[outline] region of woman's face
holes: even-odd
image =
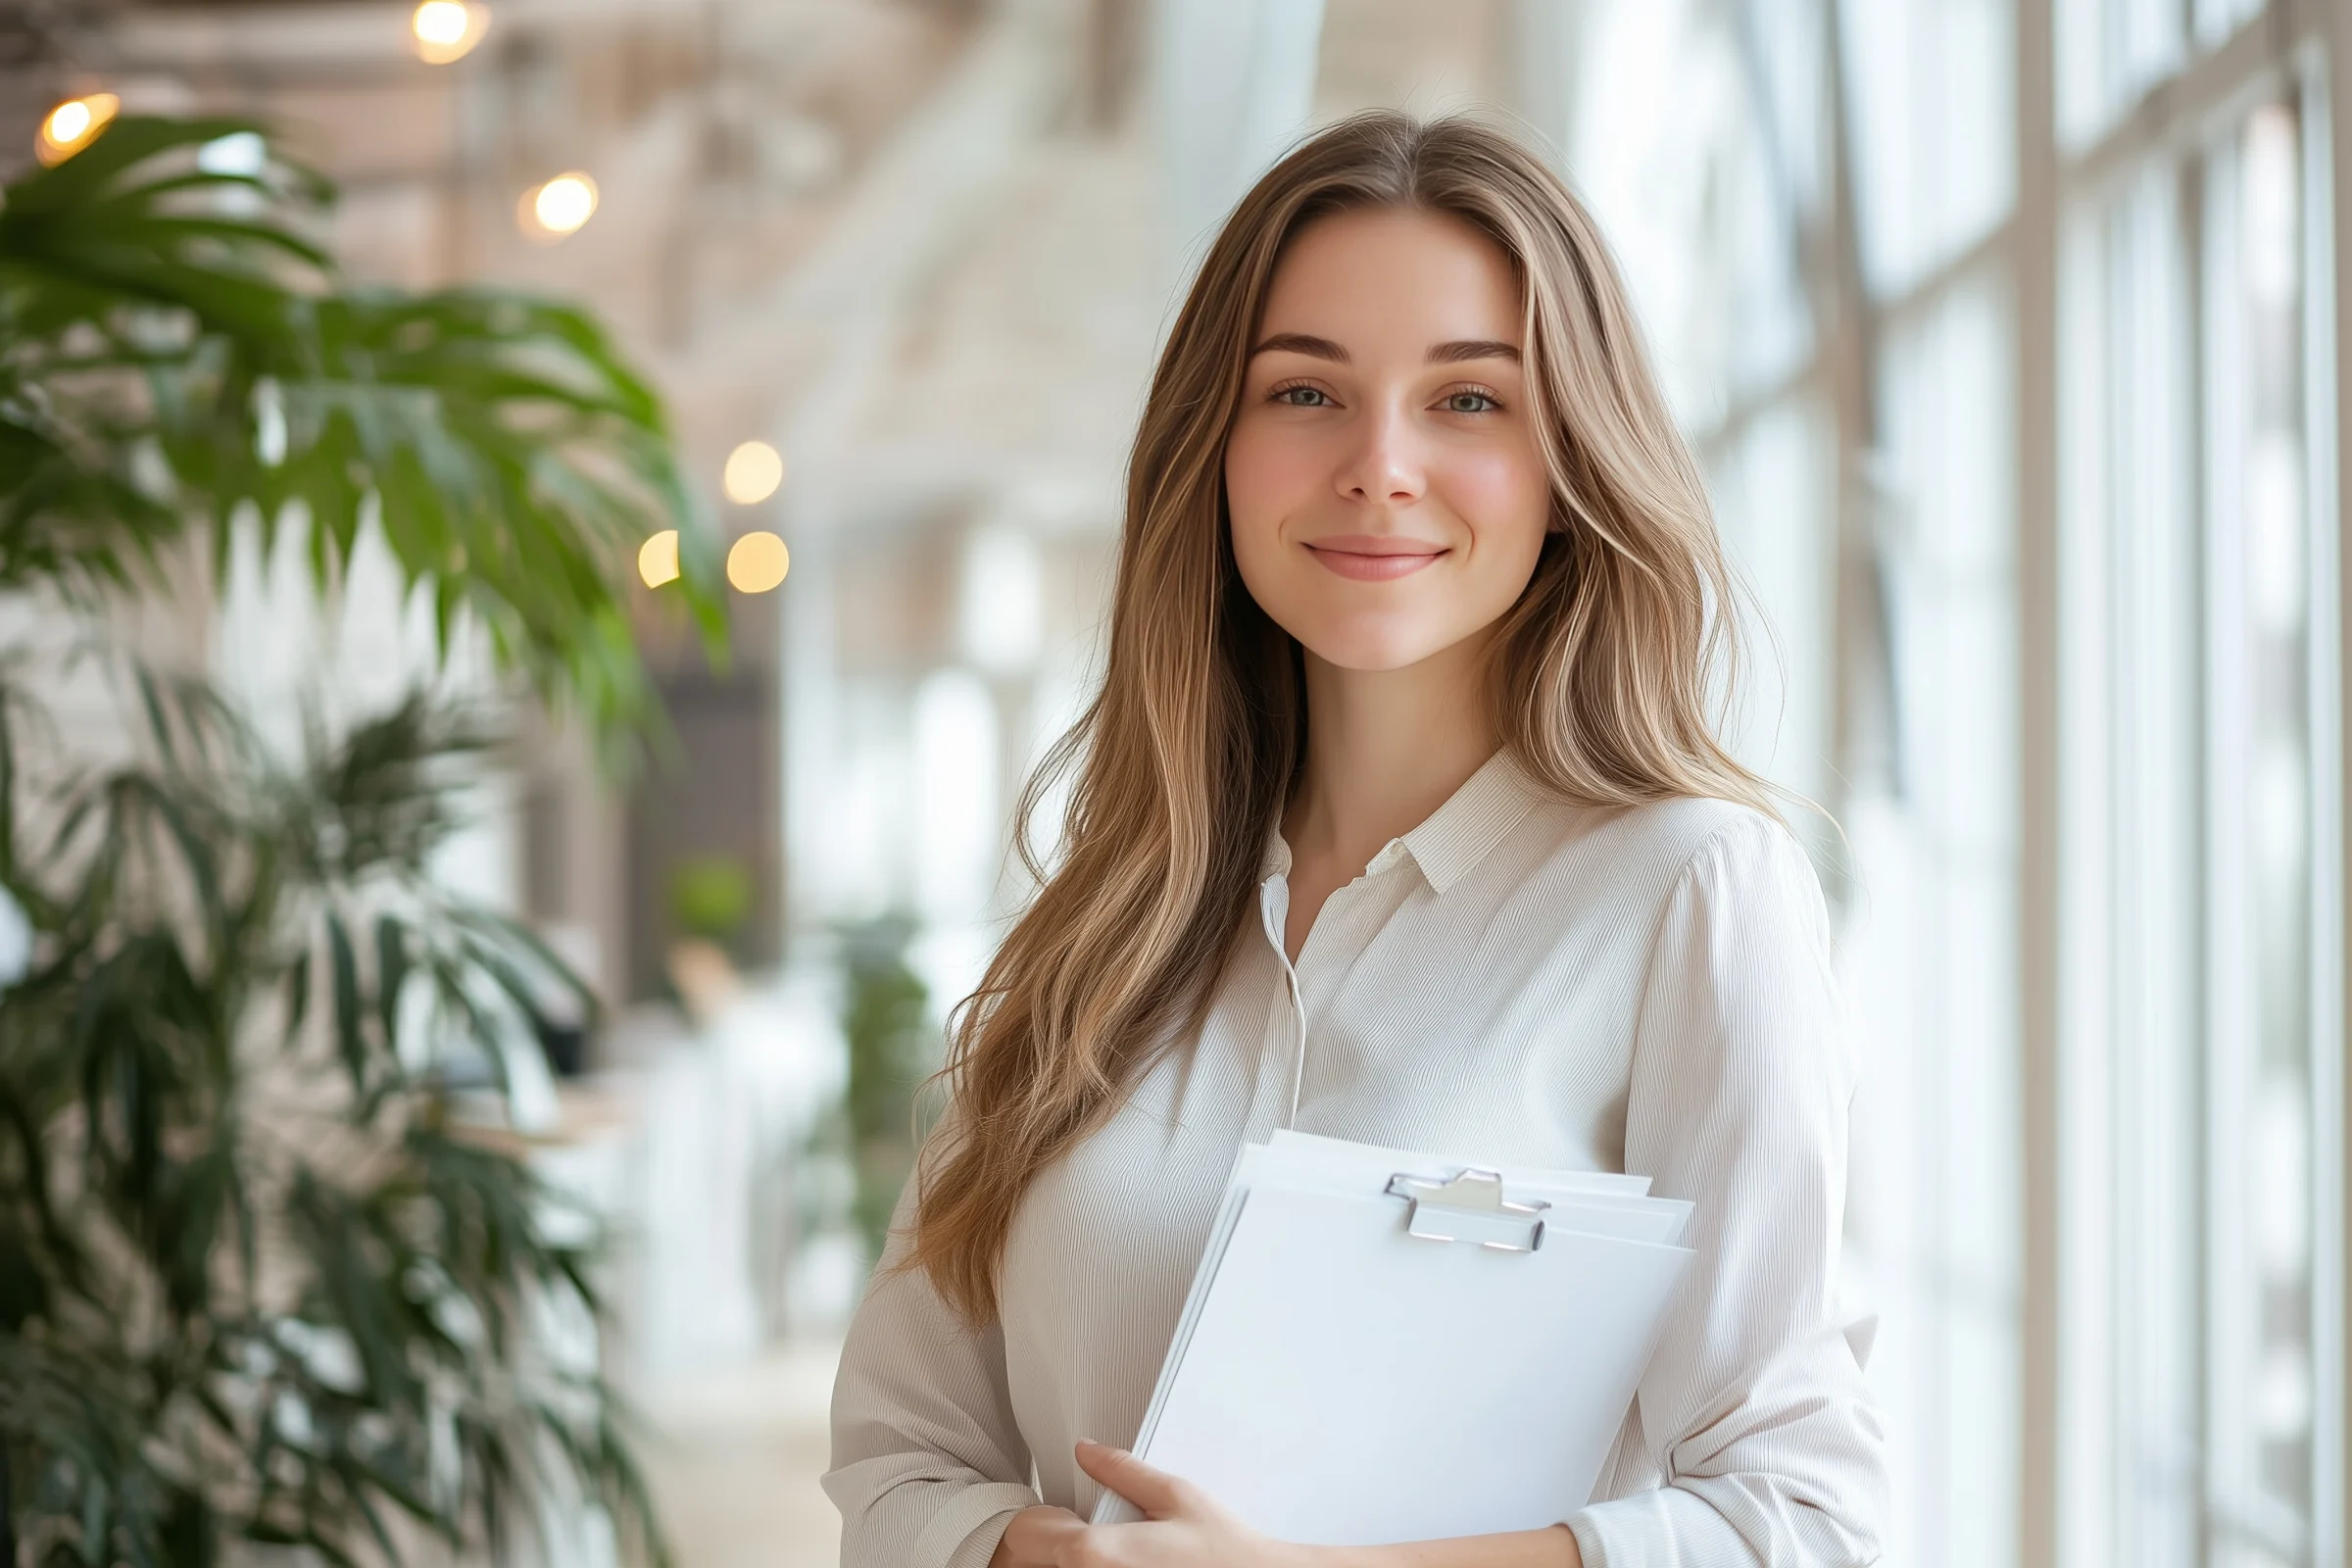
[[[1406,210],[1368,210],[1319,219],[1295,236],[1275,271],[1223,463],[1239,572],[1258,605],[1312,654],[1343,669],[1385,670],[1408,666],[1485,630],[1513,606],[1533,574],[1551,510],[1544,464],[1527,412],[1517,287],[1504,253],[1478,230],[1449,216]]]

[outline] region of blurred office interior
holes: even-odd
[[[615,786],[578,730],[511,701],[519,731],[443,874],[531,922],[609,1004],[574,1064],[510,1096],[532,1157],[606,1210],[613,1316],[589,1351],[646,1405],[656,1494],[685,1568],[832,1561],[835,1522],[819,1491],[829,1353],[870,1260],[873,1209],[903,1167],[904,1089],[1027,888],[1007,832],[1023,779],[1086,701],[1140,392],[1191,260],[1230,201],[1298,132],[1369,105],[1508,114],[1555,156],[1613,242],[1758,616],[1735,729],[1744,755],[1837,817],[1810,837],[1833,905],[1862,1072],[1847,1217],[1849,1298],[1882,1319],[1871,1360],[1897,1461],[1892,1562],[1915,1568],[2325,1568],[2346,1557],[2344,559],[2339,366],[2352,352],[2352,133],[2330,105],[2352,53],[2343,0],[7,0],[0,12],[0,165],[29,165],[58,106],[111,93],[123,113],[254,115],[340,186],[330,245],[352,275],[405,287],[513,283],[590,304],[659,389],[721,547],[758,530],[784,541],[790,569],[728,591],[731,665],[648,610],[639,638],[678,740],[675,758]],[[270,714],[381,702],[429,668],[430,642],[367,557],[322,600],[295,563],[241,546],[225,578],[146,632]],[[72,717],[90,736],[126,721],[94,695]]]

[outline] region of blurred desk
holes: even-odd
[[[600,1058],[612,1064],[581,1087],[616,1101],[629,1132],[610,1216],[617,1234],[616,1303],[629,1376],[641,1381],[752,1358],[780,1335],[788,1314],[785,1282],[795,1242],[802,1152],[811,1129],[844,1092],[848,1066],[830,976],[789,976],[748,986],[699,1029],[668,1008],[638,1009],[614,1021]]]

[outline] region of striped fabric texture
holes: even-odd
[[[1280,1127],[1492,1161],[1647,1174],[1657,1195],[1693,1200],[1695,1260],[1591,1503],[1567,1519],[1592,1568],[1873,1562],[1887,1502],[1882,1428],[1833,1300],[1843,1205],[1851,1068],[1832,971],[1827,915],[1810,862],[1786,828],[1744,806],[1702,799],[1603,810],[1564,803],[1500,752],[1421,826],[1391,843],[1321,909],[1294,966],[1282,952],[1290,854],[1277,833],[1268,846],[1258,921],[1239,932],[1200,1037],[1167,1054],[1103,1129],[1037,1178],[1015,1217],[1003,1265],[1000,1323],[976,1332],[956,1319],[919,1273],[879,1274],[852,1324],[834,1393],[828,1492],[844,1515],[844,1568],[982,1568],[1014,1510],[1042,1501],[1090,1513],[1098,1488],[1074,1464],[1075,1441],[1133,1442],[1237,1149]]]

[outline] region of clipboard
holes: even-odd
[[[1589,1500],[1692,1251],[1681,1245],[1691,1205],[1647,1198],[1642,1178],[1546,1170],[1522,1181],[1491,1166],[1297,1136],[1241,1152],[1134,1446],[1139,1458],[1197,1483],[1255,1529],[1302,1544],[1372,1544],[1538,1528],[1563,1520]],[[1104,1492],[1092,1516],[1104,1525],[1141,1517],[1126,1500]]]

